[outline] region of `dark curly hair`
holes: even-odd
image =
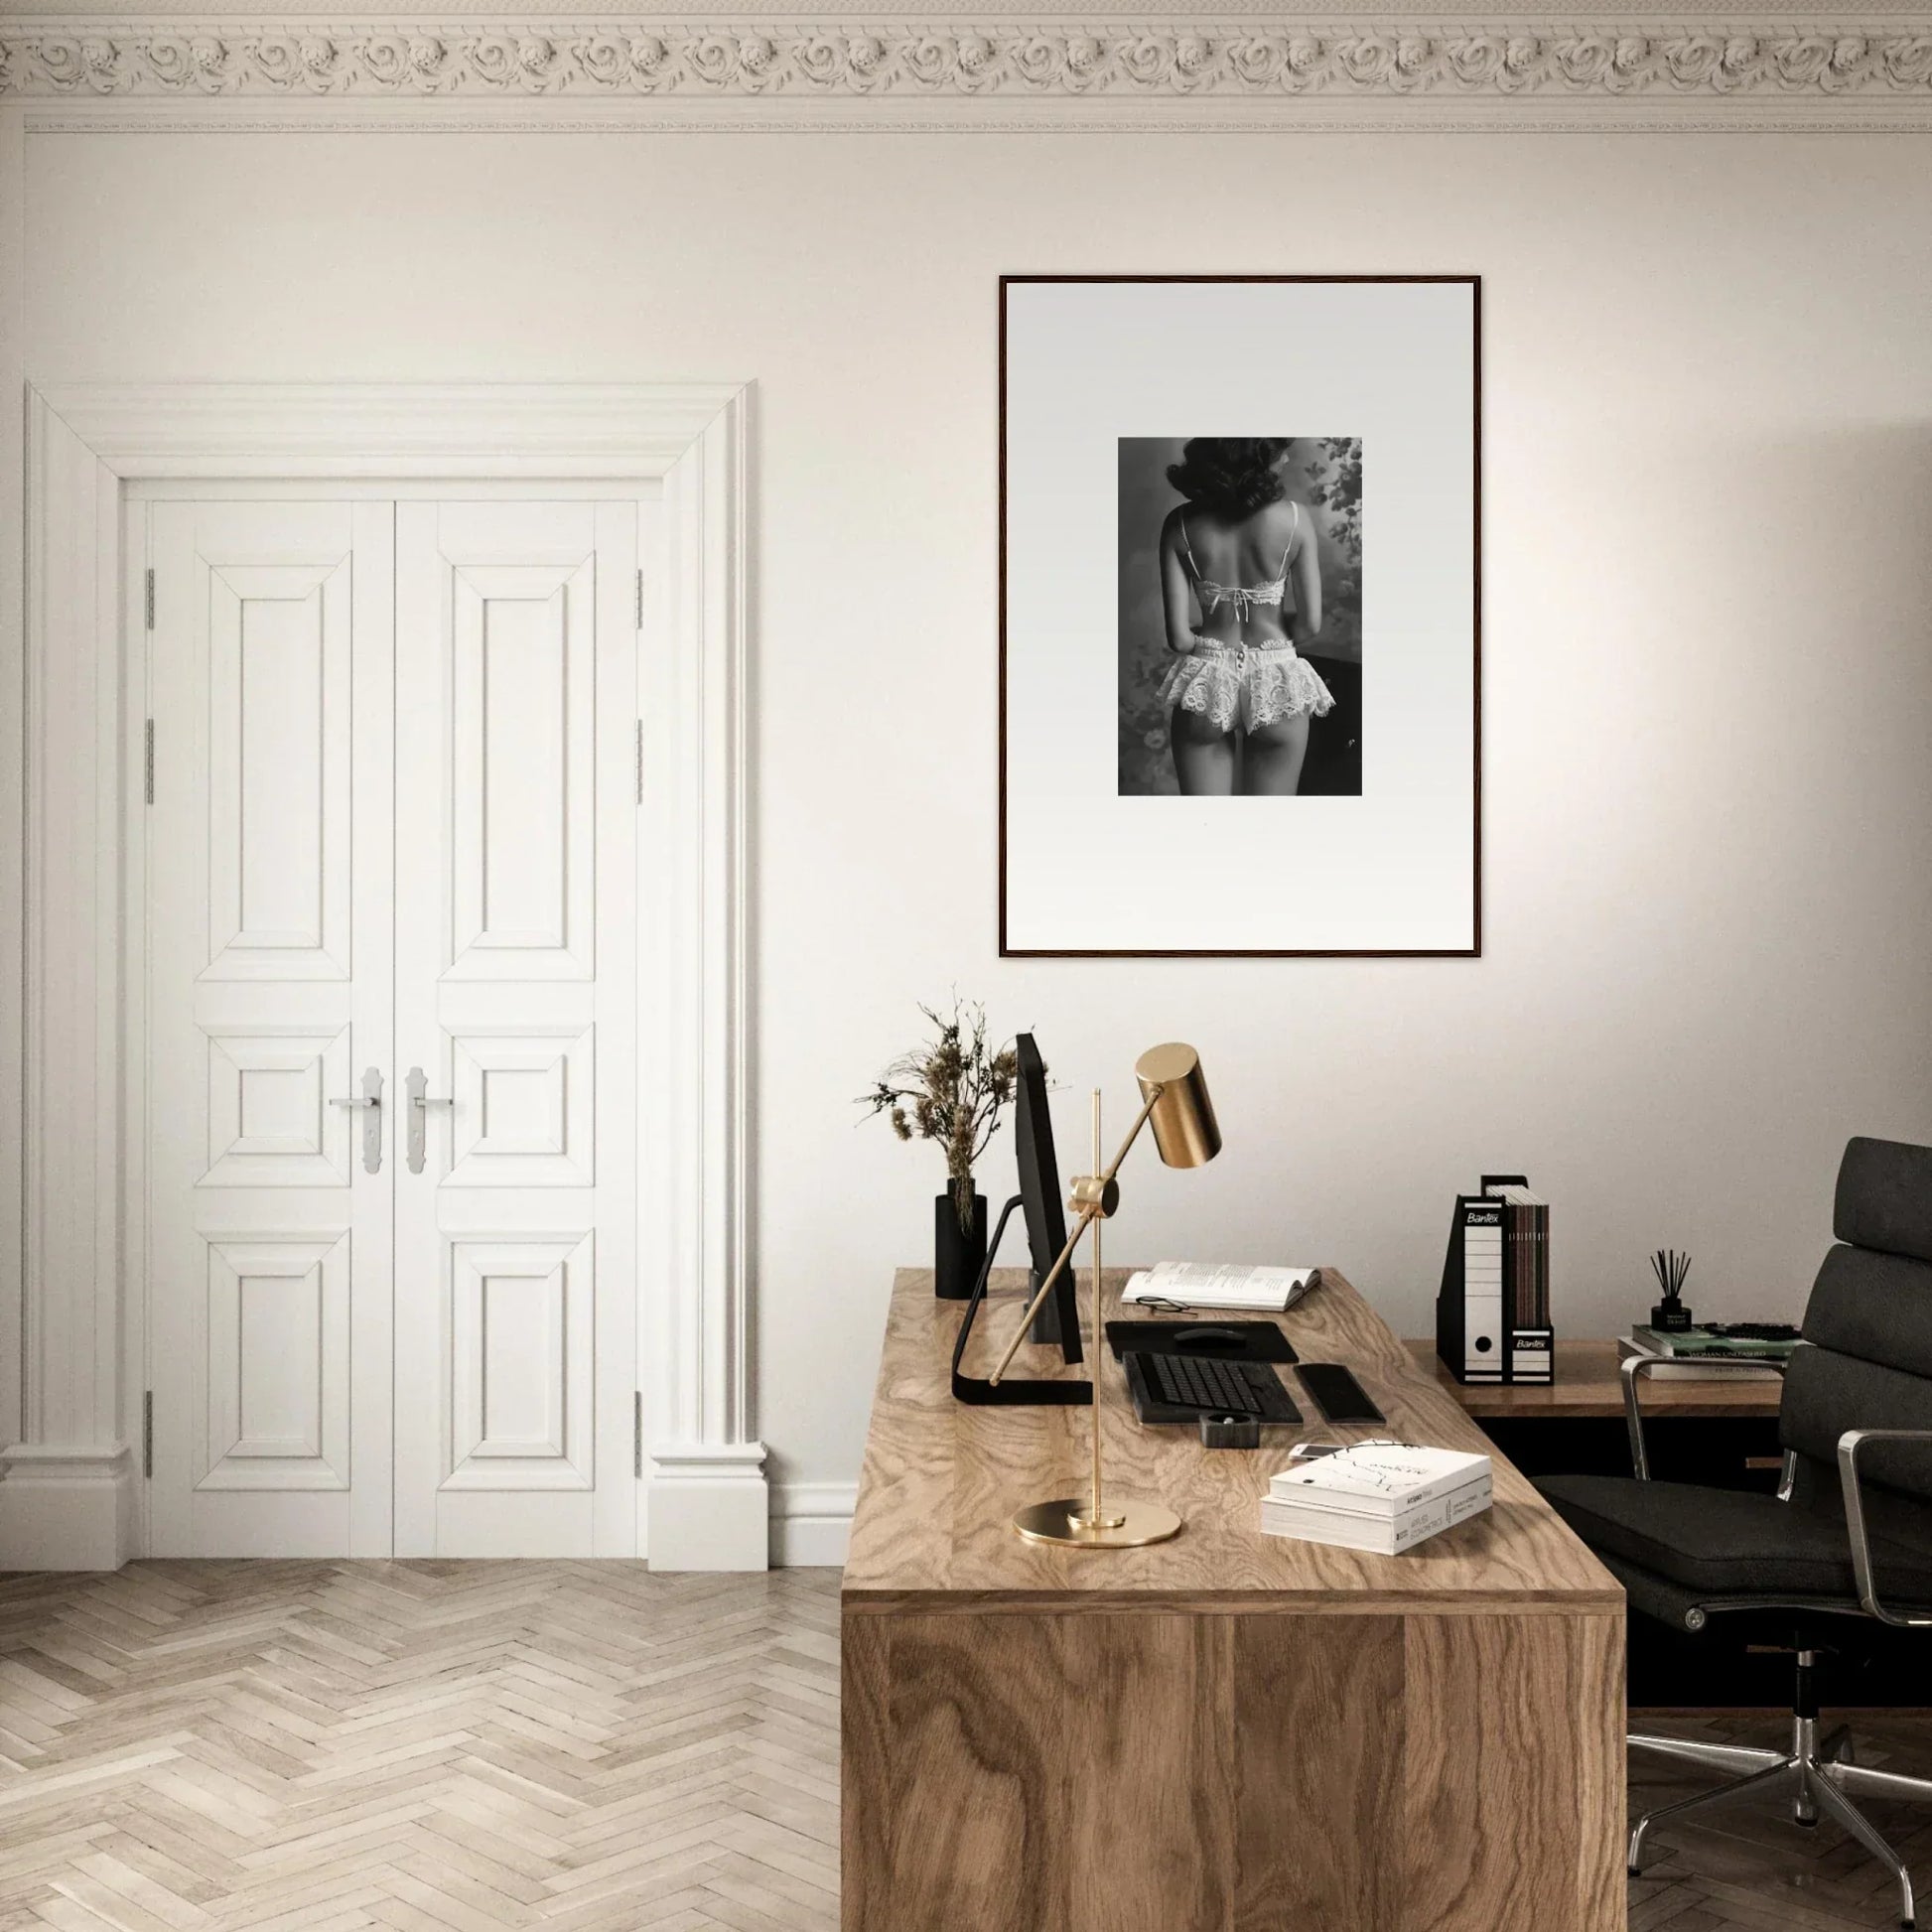
[[[1286,494],[1285,485],[1275,467],[1292,442],[1289,438],[1230,438],[1194,437],[1185,442],[1181,461],[1167,468],[1168,482],[1191,503],[1232,518],[1244,517]]]

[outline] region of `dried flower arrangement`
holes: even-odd
[[[922,1005],[920,1011],[936,1030],[934,1038],[897,1058],[858,1102],[872,1114],[887,1113],[895,1132],[903,1141],[922,1139],[939,1143],[944,1150],[952,1194],[962,1232],[972,1231],[975,1165],[999,1129],[1001,1114],[1014,1098],[1017,1073],[1016,1055],[1012,1044],[989,1050],[984,1007],[955,998],[950,1018]]]

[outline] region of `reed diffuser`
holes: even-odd
[[[1683,1303],[1681,1298],[1691,1259],[1689,1254],[1674,1250],[1658,1250],[1650,1257],[1651,1266],[1662,1293],[1662,1299],[1653,1307],[1650,1325],[1660,1331],[1678,1334],[1694,1326],[1692,1311]]]

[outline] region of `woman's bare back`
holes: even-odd
[[[1296,601],[1290,577],[1294,552],[1307,538],[1306,516],[1284,497],[1236,519],[1197,505],[1174,510],[1170,520],[1170,536],[1187,569],[1200,615],[1201,634],[1230,641],[1277,641],[1289,636],[1287,622]]]

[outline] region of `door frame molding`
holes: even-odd
[[[141,1215],[128,1211],[141,1163],[142,803],[145,722],[141,569],[123,539],[123,484],[168,480],[657,481],[662,492],[659,628],[674,686],[645,726],[642,841],[656,828],[672,861],[640,878],[639,1059],[639,1333],[637,1377],[644,1417],[638,1543],[659,1569],[764,1568],[769,1503],[751,1378],[748,814],[749,517],[752,384],[28,384],[24,528],[24,1030],[20,1439],[0,1453],[0,1568],[111,1568],[139,1552],[145,1512],[136,1507],[146,1351]]]

